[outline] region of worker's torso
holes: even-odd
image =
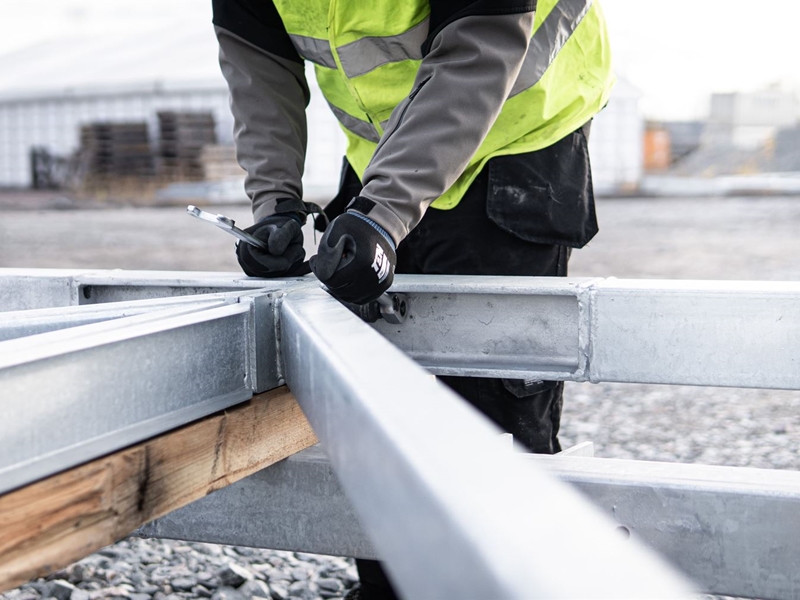
[[[314,63],[319,86],[348,138],[347,158],[360,178],[368,164],[393,110],[411,91],[422,56],[421,47],[428,35],[429,4],[427,0],[374,0],[368,3],[339,0],[275,0],[275,5],[299,54]],[[433,206],[444,209],[454,206],[488,159],[494,156],[534,151],[550,146],[588,121],[606,104],[613,82],[609,47],[604,19],[598,3],[590,0],[539,0],[530,48],[519,76],[497,120],[462,176]],[[442,98],[444,111],[448,100]]]

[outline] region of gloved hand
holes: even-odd
[[[394,243],[388,234],[378,224],[357,212],[346,212],[333,220],[320,241],[317,255],[310,259],[311,269],[320,281],[325,284],[331,293],[339,299],[349,303],[362,304],[375,300],[392,285],[396,261],[396,256]]]
[[[240,241],[236,247],[237,259],[245,274],[252,277],[262,277],[269,278],[304,274],[299,272],[305,257],[301,225],[305,220],[305,215],[298,213],[283,213],[266,217],[256,224],[244,230],[268,245],[269,253],[250,244]]]

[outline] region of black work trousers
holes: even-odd
[[[499,275],[512,276],[566,276],[570,250],[567,246],[540,244],[526,241],[499,226],[487,216],[486,198],[489,193],[490,169],[486,168],[476,179],[458,205],[449,211],[429,209],[420,223],[397,248],[397,274]],[[562,407],[563,382],[529,381],[447,376],[439,378],[532,452],[550,454],[560,451],[557,435]],[[359,559],[357,565],[361,582],[361,599],[366,600],[388,600],[396,598],[379,562]],[[360,184],[352,171],[343,175],[342,200],[356,196],[360,190]]]
[[[488,168],[481,173],[456,207],[446,211],[429,209],[420,223],[399,246],[396,273],[402,274],[499,275],[510,276],[566,276],[570,249],[564,246],[537,244],[525,241],[502,229],[487,217],[485,202],[488,191]],[[472,404],[532,452],[550,454],[560,451],[557,436],[561,412],[563,383],[557,382],[512,380],[466,377],[441,376],[440,380]]]

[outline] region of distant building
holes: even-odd
[[[789,128],[785,128],[778,131],[775,136],[774,146],[772,149],[772,160],[770,165],[771,169],[777,172],[800,172],[800,125]]]
[[[710,115],[703,137],[703,145],[714,146],[727,146],[743,150],[754,150],[762,147],[773,138],[779,129],[794,126],[800,117],[800,105],[796,96],[792,93],[775,88],[753,92],[739,92],[712,95]]]
[[[30,187],[33,182],[31,149],[40,148],[57,155],[68,155],[79,147],[81,126],[93,122],[122,122],[143,121],[148,124],[151,145],[159,144],[157,111],[212,112],[216,123],[216,137],[219,144],[233,144],[233,124],[227,87],[218,67],[216,41],[210,25],[198,30],[189,29],[125,40],[93,39],[61,39],[0,57],[0,187]],[[336,121],[327,109],[311,75],[312,104],[307,114],[310,140],[304,184],[310,196],[323,197],[332,193],[337,186],[345,140]]]
[[[638,188],[643,174],[643,157],[644,119],[639,106],[641,94],[637,89],[621,77],[613,91],[608,106],[596,116],[593,122],[589,146],[591,156],[593,179],[596,193],[603,195],[634,191]]]
[[[644,134],[644,170],[648,172],[655,172],[664,171],[668,169],[671,163],[672,157],[670,133],[666,127],[660,123],[648,122]]]
[[[702,137],[706,123],[703,121],[671,121],[663,123],[664,128],[668,131],[670,142],[670,162],[673,164],[678,162],[692,153],[700,147]]]
[[[79,147],[81,126],[93,122],[147,122],[152,146],[159,144],[157,111],[211,112],[215,119],[217,144],[232,144],[233,119],[229,109],[228,90],[218,68],[216,41],[210,24],[196,25],[189,22],[185,28],[126,39],[60,39],[0,58],[0,187],[30,187],[33,181],[31,151],[36,148],[55,155],[68,155]],[[594,120],[590,142],[595,188],[601,195],[636,189],[642,176],[643,119],[639,109],[639,92],[623,79],[619,81],[606,108]],[[337,187],[346,141],[335,118],[330,113],[309,68],[308,77],[312,98],[307,113],[309,137],[304,184],[306,196],[319,200],[332,197]],[[245,194],[239,183],[226,188],[236,194]],[[227,154],[220,149],[214,152],[221,157]]]
[[[156,113],[160,111],[209,111],[214,115],[217,128],[217,139],[230,143],[232,126],[226,89],[210,83],[164,85],[159,83],[124,86],[110,86],[37,94],[7,94],[0,97],[0,186],[28,187],[31,183],[30,149],[34,147],[43,147],[53,154],[66,155],[78,149],[81,126],[91,122],[127,122],[142,121],[147,123],[151,142],[154,146],[158,144],[158,121]]]

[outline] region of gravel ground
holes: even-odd
[[[125,599],[130,600],[184,600],[190,598],[210,598],[214,600],[245,600],[260,598],[309,600],[339,598],[358,580],[352,559],[286,552],[257,550],[249,548],[159,540],[128,538],[45,578],[31,582],[0,597],[17,600],[35,600],[41,598],[55,598],[59,600]]]
[[[567,384],[561,439],[564,447],[592,439],[596,456],[606,457],[786,469],[800,469],[800,392],[621,384]],[[800,240],[800,198],[738,198],[734,199],[630,199],[600,201],[601,233],[586,249],[573,253],[571,275],[632,278],[800,280]],[[76,600],[121,597],[135,600],[204,597],[231,599],[258,597],[315,599],[340,597],[355,582],[355,572],[349,559],[180,542],[126,539],[56,574],[49,580],[38,580],[0,597],[32,600],[47,597]],[[0,267],[70,267],[152,269],[237,270],[230,239],[182,216],[180,209],[121,209],[85,211],[54,210],[0,211]],[[226,207],[217,209],[248,225],[249,218],[246,207]]]

